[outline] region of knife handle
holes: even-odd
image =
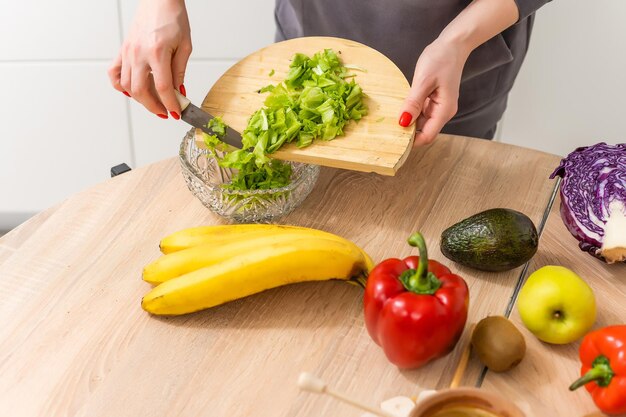
[[[181,94],[176,90],[175,91],[176,97],[181,108],[181,112],[185,110],[191,102],[190,100]]]

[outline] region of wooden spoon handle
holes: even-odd
[[[456,369],[451,382],[449,386],[451,388],[457,388],[460,384],[461,380],[466,369],[468,364],[471,351],[471,337],[475,327],[475,324],[470,327],[469,337],[464,348],[460,358]]]

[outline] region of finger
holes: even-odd
[[[433,102],[431,98],[426,98],[425,102],[424,100],[424,105],[421,112],[416,121],[416,130],[421,130],[423,127],[426,120],[430,117],[431,117],[432,113]]]
[[[417,132],[414,142],[414,146],[419,146],[431,143],[439,133],[445,124],[449,121],[452,116],[449,116],[449,112],[442,107],[438,107],[433,109],[431,117],[427,117],[420,132]]]
[[[458,96],[454,92],[450,92],[445,89],[437,89],[433,95],[427,99],[426,104],[421,114],[425,117],[424,124],[416,136],[413,144],[417,146],[431,143],[440,132],[445,125],[454,117],[457,112],[458,106]]]
[[[133,68],[131,83],[131,93],[134,99],[141,103],[146,109],[162,118],[167,118],[167,113],[166,109],[151,89],[152,79],[150,75],[150,71],[149,66],[146,65]]]
[[[423,128],[427,120],[427,115],[426,117],[423,113],[419,115],[416,121],[416,129],[417,131],[421,131]]]
[[[186,67],[192,50],[191,44],[190,42],[179,45],[172,58],[172,69],[173,85],[178,88],[182,95],[187,95],[184,87],[184,80],[186,71]]]
[[[411,125],[416,119],[422,111],[427,97],[434,91],[435,87],[434,81],[427,80],[423,80],[415,75],[411,88],[402,106],[399,124],[404,127]]]
[[[416,127],[416,131],[418,132],[422,130],[428,118],[432,113],[432,101],[429,97],[425,100],[425,104],[420,115],[418,117],[415,123]],[[415,141],[413,144],[414,147],[419,146]]]
[[[130,93],[131,91],[131,80],[132,68],[131,61],[128,57],[128,55],[125,55],[122,51],[121,60],[120,86],[123,90]]]
[[[156,57],[157,61],[152,64],[152,73],[154,80],[154,87],[161,101],[165,107],[175,119],[179,119],[181,112],[180,106],[176,97],[174,87],[172,73],[172,53],[168,50],[164,50]]]
[[[425,114],[420,114],[417,119],[415,123],[416,125],[416,136],[414,137],[413,146],[414,148],[422,145],[423,143],[422,142],[418,142],[416,141],[417,135],[423,128],[427,120],[426,116],[423,115]]]
[[[120,52],[117,56],[112,63],[107,72],[112,86],[115,89],[121,92],[130,97],[130,94],[122,88],[121,83],[121,78],[122,58]]]
[[[439,105],[437,102],[429,97],[429,98],[426,99],[424,107],[422,110],[422,114],[427,118],[429,118],[433,116],[433,112]]]

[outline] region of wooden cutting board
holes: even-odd
[[[315,141],[311,146],[300,149],[293,144],[286,144],[278,151],[272,154],[274,158],[366,172],[374,172],[385,175],[394,175],[409,155],[416,127],[403,128],[397,123],[402,104],[410,88],[409,83],[395,64],[378,51],[357,42],[331,37],[304,37],[276,43],[251,54],[228,69],[213,86],[202,103],[202,108],[214,115],[223,117],[224,122],[239,132],[244,130],[251,115],[262,107],[267,94],[259,94],[257,90],[269,84],[278,84],[285,78],[293,55],[299,52],[310,56],[325,49],[332,49],[337,52],[345,65],[354,65],[366,71],[354,70],[355,79],[367,96],[365,100],[370,112],[357,123],[353,121],[344,127],[345,135],[330,141]],[[198,131],[197,142],[200,146],[204,143]]]

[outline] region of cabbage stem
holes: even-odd
[[[610,263],[626,261],[626,206],[618,200],[613,200],[609,206],[609,215],[605,224],[604,237],[601,252],[602,256],[606,259],[607,263]]]

